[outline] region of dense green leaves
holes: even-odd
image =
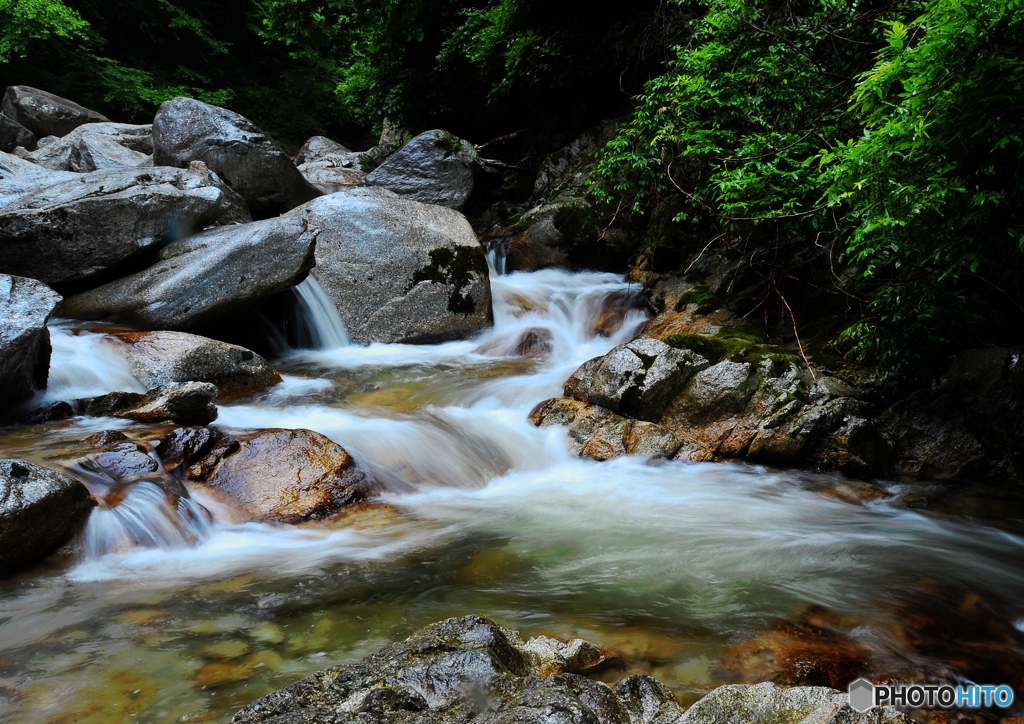
[[[640,213],[676,193],[675,218],[683,234],[703,240],[741,241],[746,252],[802,241],[810,251],[826,250],[832,271],[852,263],[863,284],[833,275],[847,299],[846,321],[829,343],[904,380],[931,373],[924,361],[939,363],[957,346],[981,343],[1000,322],[997,308],[1007,310],[1007,318],[1021,319],[1020,278],[1022,225],[1020,168],[1024,130],[1024,36],[1020,0],[948,0],[850,4],[833,0],[776,3],[711,0],[667,73],[648,83],[633,119],[600,158],[595,197],[627,201]],[[792,316],[779,288],[792,271],[778,265],[765,271],[760,300],[774,298]],[[813,308],[802,315],[816,324]]]

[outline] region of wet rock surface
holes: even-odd
[[[756,724],[845,723],[889,722],[903,724],[909,720],[890,708],[867,715],[857,715],[846,705],[847,695],[824,687],[778,688],[772,684],[724,686],[711,692],[685,712],[665,686],[647,675],[632,675],[612,687],[570,672],[570,667],[537,658],[534,649],[550,650],[552,640],[541,637],[527,641],[480,616],[465,616],[436,623],[349,666],[328,668],[250,704],[232,718],[232,724],[280,724],[299,722],[322,724],[354,721],[384,723],[415,722],[483,722],[495,724],[557,722],[583,724],[720,724],[746,722]],[[590,645],[577,639],[560,647],[580,650]]]
[[[54,172],[39,166],[23,158],[7,153],[0,152],[0,209],[14,202],[23,197],[46,187],[75,178],[75,174],[68,172]]]
[[[63,474],[28,462],[16,460],[0,460],[0,573],[7,573],[42,557],[69,540],[96,503],[83,485]]]
[[[174,331],[146,332],[122,331],[111,335],[124,344],[123,350],[133,376],[149,389],[172,382],[208,382],[217,386],[219,400],[262,390],[280,382],[282,378],[262,357],[247,349],[197,335]]]
[[[235,226],[222,227],[173,243],[160,252],[160,261],[143,271],[68,298],[61,307],[60,314],[70,318],[118,322],[149,330],[183,330],[252,308],[302,281],[314,264],[315,234],[308,233],[304,220],[296,218],[281,218]]]
[[[255,518],[293,523],[305,520],[326,518],[346,507],[366,499],[377,488],[367,474],[356,468],[353,458],[340,446],[321,434],[307,430],[272,429],[220,441],[203,459],[188,468],[188,477],[212,495]]]
[[[430,204],[435,204],[461,211],[473,190],[475,179],[480,167],[479,157],[471,144],[442,130],[433,130],[417,135],[366,177],[365,184],[372,186],[380,186],[408,199]]]
[[[186,167],[193,161],[202,161],[245,199],[255,218],[266,218],[280,214],[320,195],[303,177],[289,158],[252,122],[236,113],[195,100],[180,97],[166,102],[158,109],[153,125],[155,165]]]
[[[0,151],[10,153],[17,147],[22,147],[27,150],[31,150],[35,148],[37,141],[36,135],[19,123],[0,113]]]
[[[296,166],[300,166],[305,163],[319,160],[324,156],[346,154],[352,153],[350,150],[341,144],[323,136],[313,136],[308,139],[295,155],[294,162]]]
[[[40,188],[11,202],[0,211],[0,236],[5,237],[0,249],[0,271],[27,276],[49,283],[83,279],[162,245],[173,231],[180,228],[203,228],[229,211],[230,200],[208,173],[198,169],[185,170],[158,167],[146,169],[114,169],[79,175]]]
[[[313,274],[334,304],[353,342],[384,342],[434,343],[464,337],[490,326],[492,320],[490,286],[484,254],[467,220],[456,211],[407,199],[381,188],[357,188],[322,198],[290,213],[287,218],[302,218],[311,234],[316,236],[316,267]]]
[[[28,160],[50,170],[84,173],[102,169],[139,165],[153,153],[152,125],[135,125],[106,122],[82,125],[63,137],[54,139],[26,156]]]
[[[83,124],[110,121],[104,116],[69,100],[44,91],[27,86],[9,86],[2,101],[2,111],[4,115],[28,129],[38,137],[53,136],[64,136]]]
[[[47,286],[36,280],[0,274],[0,403],[18,402],[45,388],[48,376],[51,347],[46,323],[61,297]]]
[[[216,419],[218,413],[214,402],[218,393],[216,385],[204,382],[168,383],[145,393],[125,392],[113,392],[97,397],[71,402],[76,414],[92,417],[114,417],[142,422],[156,423],[170,421],[180,424],[206,424]]]

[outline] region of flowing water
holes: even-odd
[[[849,493],[858,484],[835,476],[722,464],[692,465],[630,458],[599,463],[570,456],[561,430],[533,428],[526,415],[537,402],[556,395],[576,366],[635,335],[645,316],[627,303],[633,290],[615,275],[549,270],[492,277],[496,325],[478,339],[435,345],[351,345],[312,284],[300,290],[310,331],[307,343],[274,361],[285,381],[262,395],[222,405],[215,425],[231,432],[273,427],[317,429],[342,445],[386,483],[385,504],[329,523],[287,527],[241,521],[236,512],[201,497],[173,496],[153,478],[122,492],[121,505],[94,510],[77,554],[55,558],[0,582],[0,720],[12,722],[222,721],[253,699],[330,664],[349,662],[438,619],[475,611],[528,634],[583,636],[619,654],[620,664],[602,675],[613,681],[628,672],[651,672],[687,701],[725,681],[759,680],[770,674],[745,654],[754,638],[765,642],[780,621],[812,618],[844,633],[837,645],[869,650],[877,664],[954,680],[965,675],[952,662],[991,659],[998,673],[1019,674],[1024,607],[1024,551],[1020,500],[999,489],[923,482],[877,481],[893,497],[862,500]],[[109,338],[59,322],[52,326],[54,352],[49,401],[138,388]],[[84,454],[75,441],[102,430],[135,431],[142,441],[157,431],[117,420],[77,420],[0,431],[2,454],[55,465]],[[508,353],[527,330],[551,343],[544,359],[486,355]],[[940,621],[930,639],[923,621]]]

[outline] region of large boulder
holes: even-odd
[[[106,122],[102,123],[88,123],[77,128],[63,138],[49,139],[25,158],[49,170],[84,173],[101,169],[138,166],[153,153],[152,125],[135,125]]]
[[[309,184],[288,157],[253,123],[239,114],[195,100],[179,97],[161,104],[153,123],[154,164],[185,167],[192,161],[202,161],[245,199],[255,218],[266,218],[278,215],[320,195],[319,191]]]
[[[360,343],[383,342],[434,343],[468,336],[491,325],[492,315],[490,288],[485,256],[467,220],[460,213],[443,207],[419,203],[378,188],[355,188],[315,200],[287,216],[303,218],[317,240],[314,276],[334,303],[351,339]]]
[[[297,218],[278,218],[236,226],[222,227],[175,242],[161,251],[159,261],[148,269],[66,299],[58,311],[61,316],[79,319],[102,320],[130,325],[145,330],[185,330],[228,315],[252,309],[280,292],[301,282],[313,267],[316,233],[307,231],[305,220]]]
[[[28,462],[17,460],[0,460],[0,575],[41,558],[69,540],[95,504],[88,490],[78,482],[60,473]]]
[[[22,275],[53,283],[86,278],[136,256],[157,248],[182,229],[202,228],[234,210],[234,199],[220,187],[220,182],[201,165],[189,169],[157,168],[139,169],[112,169],[79,175],[24,195],[0,209],[0,272]],[[5,181],[0,181],[0,196],[4,195]],[[11,179],[17,185],[20,176]]]
[[[19,402],[46,387],[51,349],[46,323],[61,297],[47,286],[36,280],[0,274],[0,404]]]
[[[17,122],[0,113],[0,151],[9,153],[19,146],[27,150],[32,150],[36,147],[37,139],[36,135]]]
[[[295,166],[300,166],[305,163],[319,160],[326,156],[348,154],[352,153],[350,150],[341,144],[323,136],[313,136],[306,141],[296,154],[294,160]]]
[[[366,499],[373,490],[373,484],[365,473],[356,468],[353,458],[340,446],[321,434],[307,430],[270,429],[236,438],[231,447],[223,446],[216,462],[207,461],[189,468],[189,477],[215,498],[258,519],[291,522],[326,518],[348,506]]]
[[[473,189],[475,178],[481,165],[473,145],[442,130],[431,130],[415,137],[377,168],[370,173],[365,182],[369,185],[380,186],[407,198],[429,204],[435,204],[459,210],[464,207]]]
[[[826,471],[838,470],[861,477],[888,471],[891,461],[891,446],[870,419],[874,411],[863,392],[821,372],[812,372],[789,350],[761,344],[743,336],[748,332],[708,323],[706,331],[716,330],[714,334],[671,334],[659,339],[644,335],[582,365],[569,379],[563,392],[577,404],[560,401],[545,402],[533,413],[534,423],[568,425],[570,443],[576,453],[600,459],[633,453],[623,431],[634,435],[639,422],[651,423],[656,431],[644,431],[645,436],[679,443],[675,457],[692,462],[740,459],[777,465],[804,466]]]
[[[26,86],[9,86],[2,101],[2,111],[4,115],[20,124],[41,138],[45,136],[64,136],[83,124],[110,121],[105,116],[71,101],[47,92]]]
[[[76,178],[75,174],[67,172],[55,172],[17,156],[0,151],[0,210],[23,197],[47,187]]]
[[[665,720],[682,711],[663,687],[646,676],[634,677],[648,682],[641,701],[626,702],[604,683],[592,681],[547,661],[538,661],[531,651],[548,643],[533,639],[524,642],[515,632],[504,630],[488,619],[477,616],[465,616],[436,623],[418,631],[404,641],[392,644],[352,665],[329,668],[250,704],[235,715],[231,724],[302,722],[318,724],[335,721],[338,716],[383,724],[478,721],[482,724],[538,724],[555,721],[565,724],[654,724],[654,717],[631,717],[629,704],[644,712],[660,710]],[[664,697],[655,702],[649,691]]]
[[[219,399],[224,399],[261,390],[280,382],[282,378],[262,357],[245,348],[196,335],[173,331],[146,332],[124,331],[112,335],[122,343],[129,370],[148,390],[172,382],[207,382],[217,385]]]

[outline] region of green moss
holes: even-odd
[[[445,158],[456,155],[462,151],[462,145],[458,138],[448,132],[444,132],[442,136],[434,141],[435,147],[443,151]]]
[[[475,312],[475,302],[469,294],[463,294],[462,290],[472,282],[474,273],[483,276],[487,274],[486,258],[482,247],[470,247],[460,246],[455,248],[441,247],[429,251],[430,263],[414,273],[412,281],[406,291],[410,290],[417,284],[423,281],[451,285],[453,289],[449,297],[448,306],[449,311],[467,316]]]
[[[675,311],[683,311],[688,305],[696,304],[697,306],[695,313],[702,315],[707,314],[725,306],[725,302],[714,292],[704,285],[699,285],[692,290],[681,295],[675,306]]]
[[[766,359],[777,361],[801,361],[800,356],[789,348],[767,344],[767,340],[761,331],[749,325],[743,325],[736,327],[723,327],[714,337],[696,334],[679,334],[666,336],[661,340],[675,348],[693,350],[714,364],[726,359],[737,362],[748,362],[756,365]]]

